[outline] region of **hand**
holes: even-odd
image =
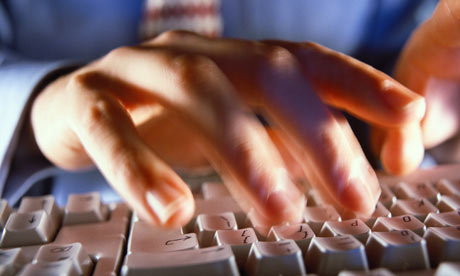
[[[423,98],[407,89],[384,74],[352,58],[311,43],[292,43],[276,41],[257,42],[206,38],[190,33],[176,31],[164,33],[155,39],[134,47],[124,47],[114,50],[102,58],[49,84],[33,103],[32,122],[37,142],[45,155],[56,164],[66,169],[78,169],[94,163],[118,192],[143,218],[155,225],[173,227],[185,224],[194,213],[192,193],[171,167],[205,167],[208,160],[224,179],[231,193],[259,225],[269,225],[300,220],[305,204],[305,197],[292,180],[276,146],[251,111],[262,112],[273,125],[271,132],[297,162],[310,181],[326,201],[364,215],[372,212],[380,192],[377,179],[344,117],[332,108],[343,109],[375,125],[396,127],[419,122],[423,116],[425,104]]]
[[[420,124],[410,124],[400,128],[375,129],[373,137],[374,148],[376,152],[380,152],[383,165],[390,171],[397,174],[404,174],[417,168],[423,156],[424,148],[430,149],[434,148],[432,152],[440,161],[451,162],[460,160],[460,153],[459,140],[457,136],[460,129],[460,11],[460,2],[455,0],[441,0],[431,18],[415,31],[406,45],[400,57],[395,70],[395,78],[410,89],[424,96],[426,101],[426,115]]]

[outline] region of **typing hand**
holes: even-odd
[[[376,70],[349,57],[311,43],[292,43],[275,41],[257,42],[234,40],[212,39],[185,32],[167,32],[155,39],[134,47],[125,47],[114,50],[101,59],[49,84],[33,103],[32,122],[37,142],[45,155],[56,164],[66,169],[76,169],[95,164],[111,184],[142,217],[155,225],[173,227],[185,224],[193,214],[194,206],[191,191],[171,167],[204,167],[208,161],[224,178],[232,194],[258,225],[269,225],[299,220],[305,205],[304,194],[292,181],[277,148],[251,110],[263,113],[273,126],[272,132],[298,163],[325,200],[333,204],[364,215],[372,212],[380,192],[376,176],[364,155],[346,120],[335,108],[345,110],[375,125],[396,127],[419,122],[423,116],[425,105],[423,98]]]
[[[420,124],[410,124],[402,128],[388,129],[375,129],[373,137],[374,149],[381,154],[382,164],[391,172],[401,174],[414,170],[419,164],[423,156],[424,147],[428,149],[435,147],[451,139],[450,141],[434,149],[432,153],[442,161],[452,162],[460,160],[459,138],[455,138],[460,129],[460,9],[460,2],[455,0],[442,0],[430,19],[418,28],[412,35],[401,55],[395,70],[395,78],[407,87],[425,97],[426,103],[426,115]]]

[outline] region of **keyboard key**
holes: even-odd
[[[243,269],[246,263],[250,249],[253,243],[257,241],[257,237],[254,229],[250,228],[243,228],[245,229],[233,230],[217,230],[215,236],[214,244],[219,246],[230,245],[236,258],[236,261],[240,269]]]
[[[343,271],[338,274],[338,276],[396,276],[396,275],[392,273],[392,272],[385,268],[378,268],[376,269],[375,269],[367,271]]]
[[[201,187],[204,200],[214,199],[218,199],[218,198],[231,196],[231,194],[223,183],[211,182],[204,182]]]
[[[15,213],[11,214],[3,231],[1,242],[2,247],[15,247],[29,245],[34,245],[46,243],[52,241],[56,232],[56,225],[44,210],[27,213]]]
[[[206,200],[197,198],[195,200],[195,205],[196,205],[194,218],[189,223],[185,228],[186,232],[193,232],[194,230],[196,217],[201,214],[218,214],[222,213],[229,212],[233,213],[236,219],[237,223],[240,228],[245,227],[247,219],[246,214],[242,210],[235,200],[231,197],[223,197],[219,198],[215,198]]]
[[[456,262],[442,262],[438,267],[434,275],[435,276],[458,275],[460,275],[460,263]]]
[[[203,249],[161,253],[133,253],[126,256],[124,264],[120,273],[124,276],[159,275],[194,275],[198,276],[207,275],[239,275],[238,268],[230,246],[223,246],[221,247],[211,247]]]
[[[426,229],[425,225],[413,216],[409,215],[405,215],[403,216],[399,216],[390,218],[384,217],[378,218],[372,230],[378,232],[386,232],[398,230],[406,230],[404,229],[410,230],[416,233],[422,237]]]
[[[237,230],[237,225],[236,220],[233,213],[227,212],[226,213],[214,214],[203,214],[198,216],[196,220],[195,231],[198,237],[201,246],[204,247],[210,246],[212,244],[215,233],[218,230]]]
[[[257,242],[252,245],[247,262],[245,271],[247,275],[285,275],[306,275],[306,273],[302,258],[301,250],[293,240],[286,240],[285,241],[273,242]]]
[[[410,215],[414,216],[418,219],[423,222],[429,213],[438,213],[439,211],[431,202],[426,199],[422,198],[420,199],[398,199],[395,203],[391,208],[391,212],[393,216]]]
[[[79,276],[79,275],[75,268],[70,260],[66,260],[58,262],[36,263],[32,263],[25,266],[23,270],[19,275],[22,276],[39,276],[48,275],[71,276]]]
[[[456,226],[444,227],[430,227],[424,235],[429,253],[431,263],[435,268],[441,261],[455,261],[460,262],[460,225]]]
[[[312,230],[318,235],[323,225],[327,221],[340,221],[341,217],[340,216],[333,206],[329,205],[323,205],[325,206],[305,207],[304,217],[305,221],[309,224]]]
[[[453,181],[446,179],[442,179],[437,182],[437,190],[443,195],[455,195],[460,196],[460,181]]]
[[[396,197],[396,196],[387,185],[383,184],[381,184],[381,194],[379,198],[379,202],[383,204],[385,207],[389,209],[393,205],[397,198]]]
[[[370,217],[368,218],[361,218],[362,222],[363,221],[371,228],[373,227],[377,218],[382,217],[388,217],[388,218],[392,216],[390,211],[380,202],[378,202],[374,211]]]
[[[352,235],[362,243],[365,244],[367,240],[370,233],[370,228],[363,222],[359,219],[351,219],[344,221],[339,222],[337,221],[329,221],[325,223],[320,233],[320,237],[332,237],[346,235]]]
[[[18,211],[20,213],[27,213],[42,210],[44,210],[48,215],[57,225],[57,226],[61,224],[61,211],[57,205],[53,196],[51,195],[44,195],[46,196],[28,197],[24,197],[21,201]]]
[[[154,227],[143,221],[135,221],[132,225],[131,232],[128,244],[128,253],[137,252],[159,252],[178,251],[192,249],[198,249],[199,247],[197,237],[195,233],[183,234],[180,228],[176,229],[159,229]]]
[[[418,199],[425,198],[431,202],[432,204],[436,204],[437,200],[438,200],[439,192],[435,189],[433,187],[430,183],[426,182],[415,182],[411,183],[401,182],[395,188],[395,195],[400,199]]]
[[[456,211],[454,211],[442,213],[430,213],[425,220],[424,223],[427,227],[443,227],[447,226],[460,225],[460,210]]]
[[[369,263],[371,268],[384,267],[394,271],[399,271],[423,269],[429,269],[430,265],[425,241],[420,236],[409,230],[397,230],[390,232],[373,232],[370,237],[366,245],[366,250]]]
[[[273,241],[294,240],[297,244],[302,252],[306,252],[310,243],[312,238],[315,237],[315,234],[308,224],[302,223],[303,224],[283,225],[277,226],[273,226],[270,230],[268,236],[268,241]]]
[[[123,253],[125,249],[125,242],[128,238],[127,234],[130,212],[126,204],[121,203],[119,204],[113,204],[109,205],[111,212],[110,220],[97,223],[80,224],[63,226],[56,236],[55,243],[66,244],[80,242],[86,251],[96,263],[93,274],[96,275],[110,275],[116,274],[123,259]]]
[[[315,237],[312,241],[308,250],[305,256],[305,264],[308,271],[321,275],[336,275],[342,270],[368,270],[368,265],[364,247],[357,239],[350,235],[343,235],[345,236],[331,237]]]
[[[74,244],[56,245],[52,244],[48,245],[43,245],[39,250],[35,258],[34,259],[33,263],[46,263],[61,262],[70,260],[74,268],[78,275],[88,275],[91,271],[93,264],[91,260],[86,252],[80,243],[72,243]]]
[[[13,211],[11,207],[8,204],[7,200],[3,199],[1,199],[0,202],[0,228],[2,229],[5,227],[7,220],[9,216],[12,212]]]
[[[14,248],[12,249],[6,249],[0,250],[0,275],[15,275],[15,274],[25,262],[24,261],[22,255],[22,249],[20,248]]]
[[[63,224],[68,225],[90,223],[101,222],[106,220],[108,216],[108,209],[106,205],[102,204],[99,193],[93,192],[94,193],[80,194],[73,194],[69,196],[67,204],[64,211],[64,217]]]
[[[447,212],[460,210],[460,196],[456,195],[442,195],[437,205],[437,207],[440,211],[441,212]]]

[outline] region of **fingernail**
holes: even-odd
[[[149,190],[146,194],[146,200],[150,208],[156,216],[160,226],[174,227],[181,226],[187,222],[193,214],[194,210],[194,205],[192,200],[185,194],[176,189],[178,188],[165,184],[160,188]]]
[[[271,193],[267,199],[266,204],[269,213],[274,219],[280,223],[283,222],[298,222],[302,215],[302,211],[305,206],[305,197],[301,196],[295,199],[288,197],[286,193],[282,191]]]
[[[392,107],[390,108],[401,110],[407,113],[411,113],[414,117],[419,118],[423,118],[425,111],[425,101],[423,97],[408,89],[394,81],[386,80],[382,84],[382,89],[386,91],[385,96],[385,101]]]

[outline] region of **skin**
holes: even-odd
[[[453,0],[441,0],[431,18],[414,31],[402,52],[396,67],[394,75],[396,79],[413,91],[423,96],[426,101],[426,113],[420,124],[408,124],[403,127],[391,128],[374,128],[372,140],[374,151],[380,154],[384,167],[389,171],[395,174],[403,174],[413,171],[419,164],[423,156],[424,149],[431,149],[431,153],[439,162],[458,162],[460,158],[460,145],[458,137],[460,126],[460,70],[460,2]]]
[[[300,221],[305,203],[304,192],[293,182],[294,174],[305,175],[326,202],[364,216],[372,213],[380,192],[376,175],[366,159],[349,125],[339,110],[346,110],[379,129],[402,129],[410,125],[419,125],[425,113],[425,99],[386,75],[359,61],[316,44],[275,41],[260,42],[206,38],[192,33],[175,31],[164,33],[155,39],[134,47],[123,47],[114,50],[102,58],[49,84],[33,102],[32,123],[37,143],[46,157],[60,167],[73,170],[96,165],[115,189],[140,216],[154,225],[162,227],[177,227],[185,224],[193,215],[194,205],[191,191],[172,168],[186,170],[206,170],[210,165],[222,175],[231,193],[258,226]],[[255,118],[253,110],[264,114],[273,126],[267,131]]]

